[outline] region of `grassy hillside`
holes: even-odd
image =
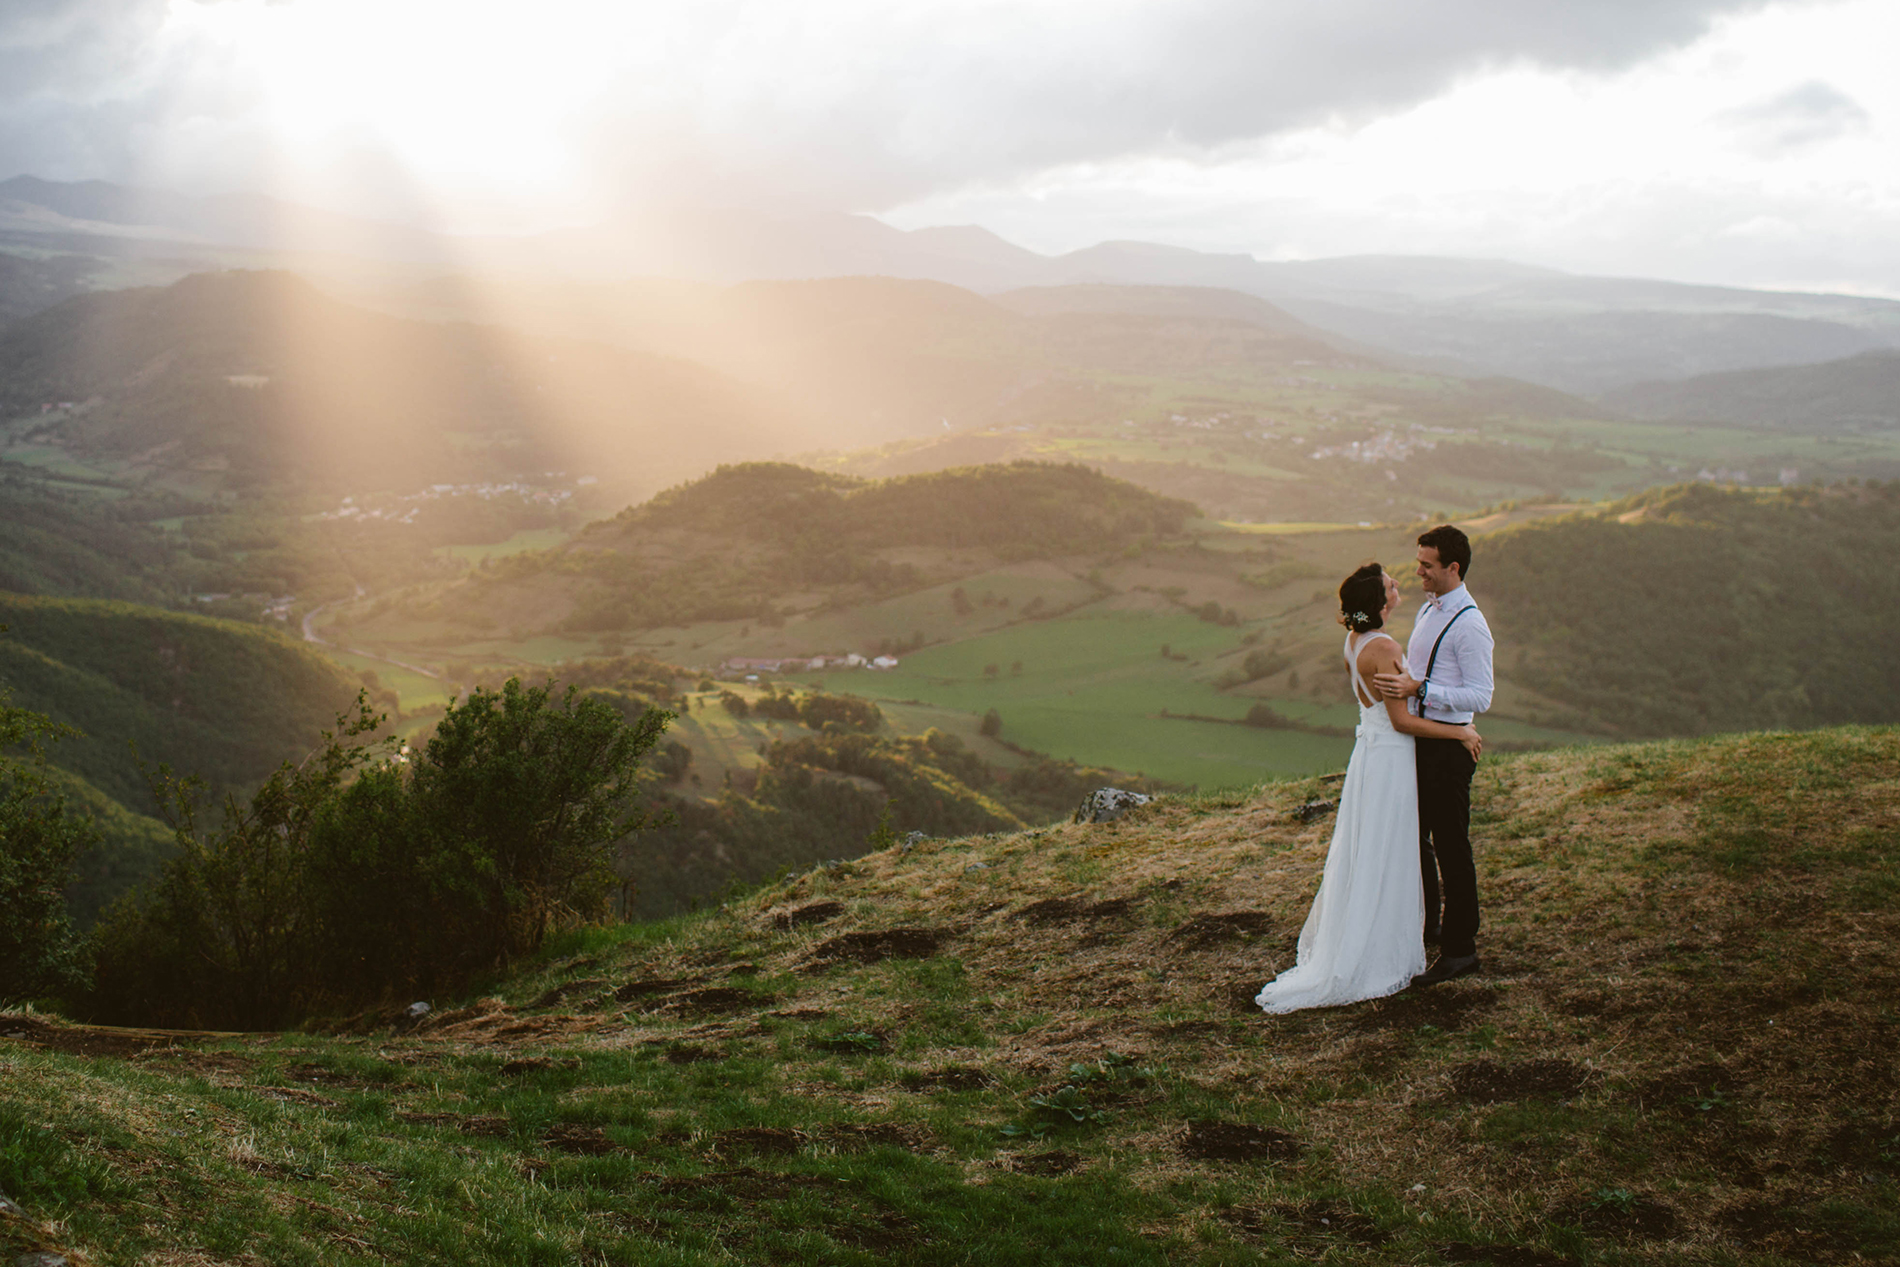
[[[994,1263],[1733,1264],[1891,1260],[1900,1250],[1900,1081],[1894,1064],[1900,923],[1900,732],[1851,729],[1487,758],[1474,789],[1486,973],[1426,993],[1270,1019],[1248,1001],[1287,962],[1319,872],[1332,820],[1294,812],[1332,787],[1310,779],[1217,798],[1168,798],[1115,824],[929,841],[801,874],[696,917],[581,936],[479,1001],[446,1000],[422,1026],[337,1035],[198,1036],[88,1030],[21,1013],[0,1023],[0,1183],[28,1217],[0,1222],[6,1252],[52,1247],[104,1260],[254,1258],[317,1263]]]
[[[0,592],[0,680],[15,705],[42,713],[83,733],[60,743],[51,753],[54,763],[77,774],[124,806],[145,809],[150,797],[130,746],[148,763],[167,762],[181,773],[196,773],[215,790],[247,787],[283,761],[301,757],[355,694],[356,684],[328,662],[279,633],[249,625],[113,602],[35,598]]]
[[[966,574],[971,551],[987,559],[1024,559],[1129,546],[1180,533],[1195,509],[1079,467],[1028,464],[975,468],[889,481],[866,481],[778,463],[730,466],[593,525],[559,550],[498,560],[415,612],[467,627],[491,611],[506,610],[526,629],[593,632],[749,618],[782,622],[787,608],[840,607],[916,590]]]

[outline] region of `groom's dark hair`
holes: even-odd
[[[1450,524],[1442,524],[1426,531],[1417,538],[1417,545],[1436,550],[1441,565],[1457,564],[1459,568],[1459,578],[1461,582],[1468,580],[1471,552],[1470,541],[1463,531]]]

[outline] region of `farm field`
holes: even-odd
[[[566,541],[570,534],[560,529],[544,528],[520,530],[502,541],[476,544],[454,544],[436,548],[436,555],[472,563],[479,563],[488,558],[507,557],[528,551],[552,549]]]

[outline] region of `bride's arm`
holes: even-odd
[[[1477,733],[1474,726],[1467,724],[1452,725],[1422,718],[1407,711],[1405,698],[1393,699],[1387,698],[1384,702],[1395,730],[1418,737],[1440,738],[1467,741],[1475,737]]]
[[[1476,760],[1483,743],[1471,724],[1453,725],[1429,720],[1407,712],[1407,700],[1401,697],[1383,699],[1394,729],[1402,733],[1420,737],[1451,739],[1465,743]],[[1397,673],[1402,671],[1400,661],[1393,645],[1378,639],[1361,654],[1359,668],[1368,681],[1374,673]]]

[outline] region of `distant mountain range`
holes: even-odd
[[[1319,332],[1471,375],[1504,375],[1583,394],[1600,394],[1655,380],[1839,359],[1900,346],[1900,302],[1852,296],[1775,292],[1584,276],[1500,261],[1390,255],[1280,263],[1143,242],[1109,242],[1059,256],[1038,255],[975,225],[901,231],[868,216],[692,210],[517,238],[461,237],[327,212],[256,195],[194,198],[97,182],[66,184],[22,176],[0,183],[0,251],[42,257],[57,251],[94,261],[89,273],[68,262],[59,277],[16,281],[0,268],[0,322],[53,291],[170,280],[183,270],[251,263],[415,279],[435,275],[583,280],[595,284],[650,278],[712,283],[864,276],[940,281],[981,293],[1090,285],[1212,288],[1269,301]]]

